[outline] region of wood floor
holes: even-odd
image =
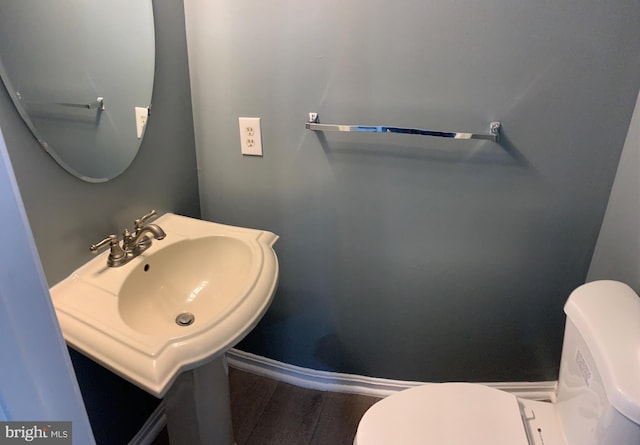
[[[232,416],[235,442],[239,445],[351,445],[360,419],[366,410],[379,399],[367,396],[311,390],[276,381],[235,369],[230,368],[230,384]],[[164,430],[152,445],[165,445],[169,443]]]

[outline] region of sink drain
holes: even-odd
[[[193,314],[188,312],[185,312],[178,315],[175,320],[176,324],[180,326],[187,326],[191,325],[194,321],[195,318]]]

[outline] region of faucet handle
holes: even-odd
[[[156,210],[151,210],[149,213],[139,218],[134,221],[136,231],[142,228],[146,222],[153,218],[153,217],[157,216],[157,214]]]
[[[112,234],[107,237],[101,241],[95,244],[92,244],[89,249],[93,254],[97,254],[102,248],[108,245],[111,246],[117,245],[119,241],[117,236]]]
[[[108,258],[107,263],[111,267],[124,264],[127,259],[126,254],[120,246],[118,237],[113,234],[99,242],[90,246],[90,251],[95,254],[97,254],[99,250],[108,245],[110,246],[110,253]]]

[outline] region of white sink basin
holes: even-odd
[[[240,302],[239,297],[246,293],[253,257],[250,245],[240,239],[221,236],[213,236],[192,240],[183,240],[163,248],[131,270],[120,289],[118,297],[118,307],[121,318],[134,330],[154,336],[162,335],[181,336],[201,325],[209,325],[226,316]],[[194,315],[191,326],[182,326],[175,322],[177,315],[186,313]]]
[[[274,295],[278,278],[278,261],[272,247],[278,237],[270,232],[224,225],[166,213],[154,222],[168,234],[164,240],[154,240],[150,248],[123,266],[113,268],[106,265],[107,251],[77,270],[50,290],[52,298],[65,340],[73,347],[156,396],[162,397],[180,372],[193,369],[223,353],[246,335],[265,313]]]

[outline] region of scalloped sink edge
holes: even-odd
[[[277,257],[272,247],[279,237],[267,231],[225,225],[167,213],[154,221],[168,234],[164,240],[155,240],[149,249],[122,267],[112,268],[106,267],[107,251],[88,262],[49,290],[63,335],[69,345],[157,397],[163,397],[175,379],[181,372],[193,369],[212,360],[237,343],[254,328],[269,307],[277,288],[279,270]],[[238,274],[244,281],[226,287],[234,292],[227,302],[204,314],[196,315],[196,322],[189,326],[169,329],[164,332],[160,329],[137,329],[137,325],[123,320],[120,310],[129,310],[119,303],[119,296],[134,273],[143,274],[156,265],[155,260],[171,261],[170,248],[183,255],[188,242],[199,245],[198,240],[204,240],[212,237],[232,238],[235,242],[224,245],[242,245],[242,251],[250,250],[250,261],[242,260],[243,274]],[[208,294],[198,295],[201,289],[195,289],[184,299],[187,312],[195,294],[202,300]],[[201,249],[193,255],[199,255],[206,263],[206,250]],[[212,283],[224,279],[218,275]],[[167,287],[163,285],[153,287],[157,289]],[[188,275],[183,266],[181,273]]]

